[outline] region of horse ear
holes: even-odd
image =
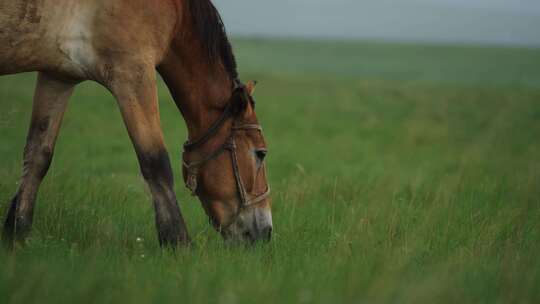
[[[234,92],[232,103],[231,112],[233,116],[237,116],[244,112],[248,104],[250,97],[245,94],[249,91],[247,91],[247,87],[246,86],[246,91],[242,90],[238,90]]]
[[[253,80],[251,80],[246,83],[246,88],[249,95],[252,96],[254,94],[255,88],[257,84],[257,81]]]

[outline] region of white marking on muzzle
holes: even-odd
[[[253,212],[254,216],[255,226],[256,231],[261,231],[266,228],[271,227],[273,226],[271,210],[268,208],[255,208]]]

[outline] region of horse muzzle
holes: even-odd
[[[271,240],[273,228],[272,216],[270,208],[255,207],[244,210],[239,214],[234,223],[233,223],[225,230],[221,232],[226,240],[235,242],[239,241],[253,243],[260,241],[267,242]]]

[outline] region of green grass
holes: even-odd
[[[243,79],[255,78],[261,82],[257,91],[258,111],[269,145],[269,174],[273,189],[275,234],[272,244],[246,248],[227,247],[210,227],[199,203],[188,195],[178,176],[180,146],[185,137],[184,123],[161,82],[160,90],[163,125],[177,180],[176,190],[196,247],[175,253],[160,250],[157,243],[149,195],[138,172],[137,162],[113,99],[104,89],[90,82],[80,86],[70,104],[56,150],[54,163],[39,195],[33,234],[26,247],[11,254],[0,249],[0,303],[334,303],[540,303],[540,50],[331,42],[236,40],[235,44]],[[0,78],[0,216],[4,217],[5,207],[17,187],[25,135],[30,114],[34,73]]]

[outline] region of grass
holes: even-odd
[[[136,160],[112,96],[93,82],[80,86],[71,102],[58,143],[54,163],[40,191],[32,236],[26,247],[11,254],[0,249],[0,293],[3,303],[150,303],[154,302],[223,303],[456,303],[540,303],[540,93],[540,51],[536,49],[506,49],[470,47],[298,41],[235,40],[242,77],[259,79],[258,110],[269,145],[269,176],[273,187],[275,235],[272,244],[246,248],[226,247],[209,225],[198,202],[189,196],[179,179],[179,150],[185,135],[184,123],[161,82],[160,91],[163,126],[177,176],[176,190],[196,247],[174,253],[158,249],[149,197],[138,171]],[[3,219],[6,205],[16,189],[30,110],[34,73],[0,78],[0,215]]]

